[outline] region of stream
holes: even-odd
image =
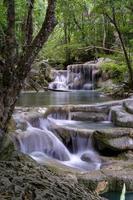
[[[95,150],[92,144],[91,138],[90,136],[87,140],[80,137],[72,138],[72,144],[71,151],[58,137],[57,138],[53,128],[53,124],[57,126],[62,127],[77,128],[78,130],[83,129],[91,130],[96,129],[100,129],[113,127],[113,125],[108,119],[104,121],[97,122],[85,121],[81,121],[61,119],[50,117],[46,119],[40,118],[39,117],[37,125],[33,124],[29,121],[27,121],[27,130],[18,135],[18,139],[20,146],[21,151],[29,155],[39,163],[43,164],[45,163],[53,162],[57,165],[64,165],[73,169],[84,171],[88,171],[96,169],[100,169],[101,165],[101,161],[99,158],[98,154]],[[86,90],[73,90],[75,91],[64,92],[66,91],[61,92],[45,91],[46,92],[41,91],[37,93],[28,91],[29,92],[22,92],[20,96],[18,103],[17,101],[17,106],[28,107],[46,107],[50,105],[68,105],[72,104],[76,105],[81,104],[95,104],[108,101],[112,99],[105,96],[101,93],[93,90],[88,91]],[[110,200],[115,200],[119,199],[119,193],[108,193],[104,195]],[[82,157],[87,154],[89,158],[89,162],[83,161]],[[132,193],[128,193],[125,200],[132,200]]]
[[[21,151],[28,154],[38,162],[40,163],[44,163],[46,159],[56,159],[58,162],[76,169],[80,170],[84,170],[86,171],[94,169],[99,169],[101,165],[101,162],[91,143],[91,137],[87,138],[76,137],[75,139],[71,138],[72,142],[71,152],[56,136],[54,133],[53,123],[56,126],[62,127],[62,126],[80,129],[87,129],[104,128],[112,127],[113,125],[108,121],[102,121],[97,123],[86,121],[64,120],[62,117],[61,119],[55,118],[51,117],[44,119],[39,118],[38,120],[37,127],[35,124],[31,124],[28,120],[27,123],[28,125],[27,130],[18,136]],[[101,102],[106,101],[111,99],[106,97],[100,93],[93,91],[79,91],[61,92],[57,92],[47,91],[45,92],[41,92],[37,93],[33,92],[23,92],[21,95],[17,105],[25,107],[26,106],[44,106],[53,105],[82,104],[89,104]],[[81,159],[87,153],[91,162],[87,162]]]

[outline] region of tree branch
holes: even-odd
[[[107,51],[114,52],[122,54],[124,53],[122,51],[118,51],[116,50],[103,47],[95,46],[87,46],[89,47],[77,48],[80,50],[85,49],[85,51],[87,51],[95,48],[98,49],[102,49]]]
[[[28,49],[24,52],[19,61],[18,66],[16,71],[19,73],[19,76],[22,81],[26,76],[28,72],[29,72],[31,68],[31,64],[32,64],[35,58],[39,52],[42,48],[44,44],[48,39],[48,38],[52,32],[55,26],[56,26],[55,11],[56,4],[56,0],[48,0],[48,5],[45,18],[41,28],[39,32],[35,38],[32,42]]]
[[[26,21],[25,30],[25,45],[27,46],[31,44],[33,37],[33,18],[32,14],[33,16],[34,1],[35,0],[30,0],[30,2],[28,2],[28,12]]]
[[[6,50],[6,62],[7,66],[12,68],[14,64],[14,61],[16,52],[15,48],[16,50],[15,43],[16,45],[15,30],[15,1],[13,0],[8,0],[6,1],[7,7],[7,21],[8,25],[7,23],[6,39],[6,48],[9,48],[7,49]]]

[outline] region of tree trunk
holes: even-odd
[[[27,46],[31,44],[33,37],[33,16],[32,18],[34,5],[34,0],[31,0],[29,4],[28,5],[28,11],[26,23],[25,28],[25,45]]]
[[[21,55],[19,55],[19,60],[16,56],[15,49],[16,48],[15,41],[15,1],[13,0],[7,0],[7,20],[8,24],[6,38],[6,59],[4,64],[4,62],[0,62],[0,136],[3,137],[7,132],[8,123],[11,117],[14,110],[15,104],[19,96],[21,90],[23,86],[24,81],[28,74],[31,69],[31,66],[34,60],[46,41],[48,40],[48,38],[52,32],[56,24],[55,16],[55,12],[56,0],[48,0],[48,5],[45,18],[42,27],[37,35],[33,41],[32,40],[32,32],[30,29],[32,25],[32,13],[33,7],[29,7],[27,26],[28,31],[27,34],[27,38],[26,43],[29,45],[28,48],[24,48],[24,49]],[[32,0],[33,4],[35,2]]]
[[[123,39],[122,34],[117,24],[116,17],[115,9],[113,5],[112,6],[112,17],[110,17],[106,12],[105,14],[110,21],[114,26],[116,30],[117,34],[118,32],[119,39],[121,44],[125,59],[126,64],[128,69],[129,77],[129,87],[133,89],[133,71],[131,62],[127,52],[125,44]]]
[[[67,23],[65,21],[64,23],[64,36],[65,44],[68,45],[70,44],[70,36]],[[70,48],[66,46],[65,48],[65,52],[66,56],[65,54],[66,60],[66,65],[70,64],[71,58],[71,52]]]
[[[104,15],[102,16],[103,18],[103,43],[102,41],[103,45],[103,48],[106,48],[106,20]]]
[[[129,85],[132,89],[133,87],[133,71],[130,59],[127,52],[123,39],[120,31],[117,25],[115,23],[114,25],[115,27],[119,37],[121,44],[124,54],[127,67],[128,67],[129,75]]]

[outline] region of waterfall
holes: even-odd
[[[67,84],[67,78],[66,74],[62,73],[62,69],[61,72],[59,70],[56,76],[55,77],[54,81],[50,83],[48,88],[50,89],[57,90],[64,90],[64,91],[68,89]]]
[[[49,84],[49,89],[54,90],[60,90],[64,91],[73,90],[90,90],[94,89],[95,83],[95,73],[97,72],[96,67],[96,62],[95,64],[91,62],[92,63],[79,64],[69,65],[67,68],[67,70],[58,70],[56,74],[55,73],[55,78],[53,82]]]
[[[57,120],[50,118],[52,119],[46,119],[40,118],[38,119],[39,123],[38,127],[33,127],[31,123],[27,120],[27,127],[26,131],[21,132],[16,136],[17,142],[18,140],[20,150],[24,153],[27,154],[40,163],[44,163],[48,160],[53,159],[64,165],[82,170],[86,170],[99,169],[101,164],[99,159],[97,155],[93,149],[91,143],[91,137],[90,139],[79,137],[79,136],[72,138],[72,146],[73,152],[70,152],[68,148],[64,145],[60,138],[55,135],[54,132],[52,124],[57,122],[55,121]],[[89,161],[89,162],[84,160],[84,156],[85,158],[86,156]]]
[[[62,161],[69,160],[70,158],[70,154],[66,147],[63,144],[52,132],[47,129],[47,126],[48,122],[44,120],[43,119],[43,124],[40,119],[40,128],[36,128],[34,127],[30,124],[28,124],[28,127],[26,131],[21,133],[17,137],[20,144],[20,148],[23,153],[32,154],[34,153],[32,152],[39,152],[56,159],[58,159]]]

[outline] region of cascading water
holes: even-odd
[[[56,76],[54,81],[49,84],[49,89],[58,90],[68,90],[67,81],[67,77],[63,74],[58,72]]]
[[[55,75],[55,78],[53,82],[49,84],[49,89],[54,90],[61,90],[66,91],[70,89],[71,90],[82,90],[80,89],[86,90],[90,90],[94,89],[95,82],[95,78],[96,64],[88,63],[86,64],[80,64],[70,65],[67,67],[67,71],[60,70],[59,69]]]
[[[69,160],[70,158],[70,154],[66,147],[63,144],[52,132],[47,129],[47,124],[48,124],[46,120],[44,120],[43,125],[40,122],[40,128],[36,128],[32,126],[32,125],[28,123],[28,127],[26,131],[21,133],[17,136],[18,139],[20,144],[20,148],[23,153],[26,153],[30,155],[36,152],[36,156],[38,151],[39,155],[41,153],[43,154],[62,161]]]
[[[26,131],[20,133],[16,136],[19,143],[20,149],[23,153],[25,153],[29,155],[38,162],[41,163],[45,163],[45,161],[49,159],[58,161],[60,163],[70,167],[82,170],[90,170],[99,169],[101,164],[99,159],[96,153],[95,153],[89,140],[79,137],[72,138],[72,152],[70,152],[67,148],[62,142],[51,130],[52,128],[51,123],[56,123],[51,120],[39,118],[39,126],[38,128],[34,127],[28,122],[27,121],[28,126]],[[81,158],[85,156],[86,154],[89,158],[89,162],[83,161],[85,160]]]

